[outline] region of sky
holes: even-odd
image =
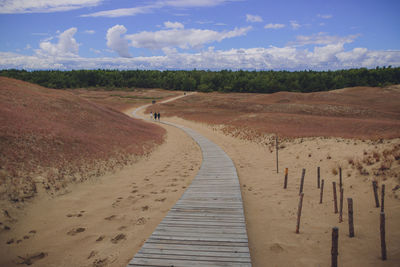
[[[83,69],[200,69],[219,70],[223,69],[266,70],[332,70],[354,68],[374,68],[378,66],[400,66],[400,1],[394,0],[205,0],[0,0],[0,69],[55,69],[60,70]]]

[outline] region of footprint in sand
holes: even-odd
[[[117,229],[120,231],[127,229],[127,226],[122,226]]]
[[[157,199],[154,201],[163,202],[167,199],[165,198],[159,198],[161,199]]]
[[[26,257],[18,256],[18,257],[21,261],[17,264],[22,264],[31,265],[35,263],[35,262],[44,258],[48,255],[47,253],[43,252],[38,252],[40,253],[36,253],[29,255],[24,256]]]
[[[146,219],[143,217],[141,217],[137,220],[136,225],[144,225],[146,223]]]
[[[73,236],[77,234],[85,231],[85,228],[79,227],[80,228],[75,228],[71,230],[66,234],[69,235]]]
[[[122,240],[126,239],[126,235],[121,233],[122,234],[119,234],[113,238],[112,237],[111,242],[115,244],[121,241]]]
[[[91,251],[91,252],[88,257],[87,259],[89,259],[95,256],[98,252],[96,251]]]
[[[114,220],[117,216],[116,215],[112,215],[103,219],[111,221]]]
[[[103,267],[108,265],[108,259],[106,258],[102,258],[104,259],[98,259],[94,260],[93,264],[91,265],[94,267]]]
[[[132,194],[134,194],[138,192],[138,190],[135,190],[131,191]]]
[[[142,211],[147,211],[149,208],[149,206],[145,205],[147,206],[143,206],[142,209]]]
[[[103,235],[99,236],[96,240],[96,242],[98,242],[102,241],[105,237],[105,235]]]

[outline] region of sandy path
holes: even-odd
[[[371,188],[370,177],[361,177],[348,167],[347,159],[356,156],[362,156],[364,150],[375,149],[375,146],[359,141],[330,138],[321,138],[299,139],[294,142],[285,144],[285,148],[280,151],[280,173],[276,174],[275,152],[271,153],[266,146],[223,135],[206,124],[196,123],[174,117],[167,120],[190,128],[203,135],[223,148],[235,163],[241,184],[252,263],[254,267],[273,266],[330,266],[331,232],[333,226],[339,226],[339,266],[399,266],[400,258],[400,201],[391,197],[386,197],[388,261],[384,262],[380,261],[379,209],[375,208]],[[343,178],[345,196],[344,209],[344,222],[338,223],[338,215],[333,213],[332,188],[332,181],[338,181],[338,175],[332,174],[332,170],[340,165],[343,166]],[[300,234],[295,234],[298,201],[299,183],[302,168],[306,168],[303,209]],[[356,237],[350,239],[348,235],[347,206],[346,197],[352,197],[354,202],[354,216]],[[316,185],[316,167],[321,166],[321,176],[325,181],[324,204],[319,204],[319,191]],[[287,190],[283,190],[283,171],[284,167],[289,167],[289,185]],[[392,143],[386,143],[377,148],[392,147]],[[389,195],[392,188],[387,180],[387,191]],[[400,142],[397,138],[393,143]]]
[[[137,163],[120,171],[83,184],[71,186],[69,193],[55,198],[43,197],[28,205],[10,231],[4,232],[0,235],[0,266],[16,266],[22,261],[20,257],[27,258],[36,255],[32,260],[38,266],[125,266],[140,248],[171,207],[175,204],[198,171],[201,163],[201,151],[195,142],[182,131],[173,127],[161,125],[167,129],[166,142],[160,146],[147,158],[140,159]]]

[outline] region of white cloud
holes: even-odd
[[[331,19],[333,16],[334,15],[328,14],[318,14],[317,17],[324,19]]]
[[[132,57],[132,56],[129,51],[129,43],[125,36],[121,36],[124,35],[127,31],[127,29],[122,25],[116,25],[108,29],[106,36],[107,42],[107,46],[120,55],[118,56],[125,57]]]
[[[78,9],[86,7],[96,6],[100,4],[104,0],[2,0],[0,3],[0,14],[6,14],[29,13],[44,13],[64,11]]]
[[[88,14],[82,15],[82,17],[111,17],[134,16],[140,14],[150,13],[157,9],[166,8],[166,7],[181,8],[209,7],[216,6],[229,2],[234,0],[160,0],[151,4],[142,6],[138,6],[129,8],[124,8],[109,10],[102,11]]]
[[[254,22],[252,23],[258,22],[262,22],[263,20],[261,16],[256,15],[246,14],[246,21],[249,22]]]
[[[266,29],[280,29],[285,27],[285,24],[274,24],[270,23],[266,25],[263,27]]]
[[[339,43],[345,44],[346,43],[351,43],[360,35],[352,35],[341,37],[343,36],[335,36],[327,35],[326,33],[320,32],[320,33],[307,36],[300,35],[296,37],[296,41],[292,42],[289,42],[289,45],[307,45],[312,44],[323,45]]]
[[[39,45],[40,49],[36,50],[37,54],[41,56],[72,56],[74,57],[78,55],[79,48],[79,44],[75,40],[74,36],[78,29],[74,27],[69,29],[68,29],[61,33],[58,37],[58,43],[55,44],[50,42],[51,38],[41,42]]]
[[[372,68],[379,66],[400,66],[400,51],[371,51],[365,48],[356,48],[345,52],[343,44],[331,44],[321,47],[317,47],[312,50],[289,47],[279,47],[220,50],[209,49],[196,53],[179,53],[175,48],[163,48],[165,56],[158,56],[125,58],[121,57],[117,58],[108,57],[94,58],[70,57],[66,56],[50,57],[29,56],[6,52],[0,52],[0,69],[14,68],[35,69],[95,69],[99,68],[112,69],[196,69],[276,69],[299,70],[309,69],[318,70],[331,70],[347,68],[357,68],[361,67]]]
[[[302,26],[296,21],[293,20],[291,21],[290,22],[292,29],[296,30]]]
[[[93,30],[85,30],[85,33],[88,34],[95,34],[95,31]]]
[[[178,47],[183,49],[194,48],[200,48],[205,44],[215,42],[215,41],[219,42],[225,39],[246,35],[249,30],[253,28],[247,27],[245,28],[236,28],[231,31],[224,31],[220,32],[211,30],[193,29],[180,29],[162,30],[154,32],[148,32],[146,31],[134,34],[126,35],[126,38],[131,41],[131,45],[138,48],[159,49],[167,47]]]
[[[168,22],[164,22],[164,26],[167,28],[174,29],[183,29],[184,27],[185,26],[181,23],[177,22],[173,22],[167,21]]]

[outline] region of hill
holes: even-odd
[[[310,137],[314,136],[377,139],[382,138],[393,138],[400,137],[400,92],[399,85],[385,88],[375,87],[354,87],[324,92],[304,93],[282,92],[268,94],[230,93],[232,94],[214,93],[205,94],[199,93],[171,103],[162,104],[159,108],[164,116],[178,116],[187,119],[221,126],[224,132],[234,135],[240,135],[244,138],[249,139],[261,138],[266,134],[278,134],[283,137]]]
[[[165,132],[162,128],[135,120],[113,109],[96,104],[66,91],[49,89],[29,83],[0,76],[0,199],[7,199],[17,202],[33,197],[42,187],[53,193],[62,189],[69,183],[83,181],[124,165],[147,153],[156,145],[162,143]]]

